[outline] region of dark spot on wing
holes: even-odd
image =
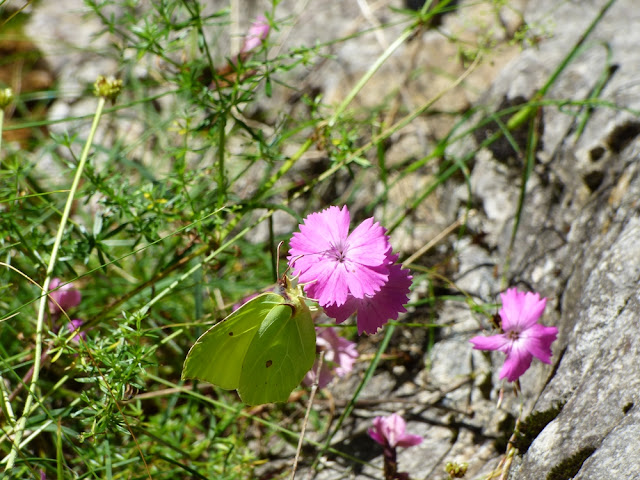
[[[273,364],[272,360],[267,360],[266,363],[266,368],[269,368]]]
[[[230,331],[228,335],[231,336],[235,335],[234,334],[233,331]]]

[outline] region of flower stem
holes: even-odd
[[[314,398],[318,388],[318,384],[320,376],[320,372],[323,364],[324,356],[325,351],[320,351],[318,358],[317,367],[315,373],[315,377],[309,398],[309,401],[300,433],[298,445],[294,459],[292,469],[290,480],[295,480],[295,475],[304,439],[304,436]]]
[[[225,173],[225,134],[226,122],[224,116],[219,125],[218,166],[218,183],[217,187],[218,207],[222,207],[226,201],[227,193],[227,181]]]
[[[2,136],[3,128],[4,114],[4,110],[2,107],[0,110],[0,151],[1,153],[2,143]]]
[[[36,340],[33,373],[30,384],[22,415],[17,423],[12,449],[8,457],[5,472],[9,471],[14,466],[16,458],[20,449],[20,445],[26,424],[36,392],[37,384],[39,377],[42,356],[43,328],[48,295],[42,295],[40,298],[36,328]],[[74,199],[93,140],[106,101],[104,97],[100,97],[89,135],[77,167],[75,175],[60,222],[42,288],[45,293],[49,291],[49,286],[66,226]]]
[[[14,427],[15,423],[15,418],[6,387],[4,382],[4,378],[0,374],[0,384],[1,408],[9,422],[10,426]]]
[[[5,88],[0,90],[0,150],[1,152],[2,140],[3,125],[4,117],[4,111],[7,106],[12,102],[14,98],[12,90],[9,88]]]
[[[385,445],[383,450],[384,464],[384,476],[385,480],[395,480],[397,477],[397,466],[398,468],[396,449],[388,445]]]

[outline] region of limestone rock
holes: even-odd
[[[575,116],[557,106],[544,106],[544,132],[533,175],[527,189],[527,197],[508,275],[511,285],[524,282],[550,299],[545,316],[547,324],[556,324],[561,331],[554,347],[554,369],[548,369],[525,393],[528,410],[545,411],[558,404],[564,405],[557,417],[548,424],[510,471],[511,480],[640,478],[640,438],[638,434],[640,377],[640,293],[640,222],[637,217],[640,194],[640,150],[638,112],[640,97],[637,67],[640,57],[637,47],[638,34],[621,34],[624,26],[640,22],[640,15],[633,0],[616,1],[591,34],[577,58],[562,72],[545,98],[581,101],[592,95],[603,72],[608,76],[599,98],[608,104],[595,108],[580,135],[580,123],[585,111],[573,110]],[[554,35],[523,54],[503,70],[486,97],[498,105],[503,99],[521,95],[529,99],[545,82],[607,2],[592,1],[577,3],[532,2],[524,19],[534,25],[554,21]],[[503,212],[504,231],[497,238],[497,248],[506,253],[515,211]],[[491,203],[482,187],[484,173],[475,169],[472,176],[487,210]],[[510,174],[494,167],[492,175],[504,180]],[[491,208],[485,212],[491,225],[497,226]],[[484,160],[497,165],[501,159]],[[517,185],[510,188],[511,195],[517,192]],[[525,375],[523,383],[533,380]],[[504,205],[513,208],[513,201]]]

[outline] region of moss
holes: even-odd
[[[561,404],[557,404],[553,407],[547,410],[534,412],[527,417],[521,424],[519,432],[513,445],[519,450],[520,454],[524,454],[543,429],[553,420],[558,416],[564,405],[563,403]]]
[[[580,450],[570,457],[564,460],[551,469],[551,470],[547,476],[547,480],[570,480],[579,472],[583,464],[597,449],[593,447],[585,447]]]

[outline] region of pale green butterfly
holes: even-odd
[[[182,378],[201,379],[227,390],[236,389],[242,401],[250,405],[256,405],[274,402],[286,402],[294,388],[299,385],[306,373],[312,368],[316,353],[316,337],[314,325],[309,308],[306,304],[300,286],[293,287],[289,278],[284,275],[276,287],[276,292],[263,293],[250,300],[202,335],[191,348],[184,363]]]

